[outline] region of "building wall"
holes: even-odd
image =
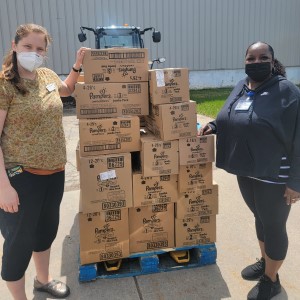
[[[59,74],[67,74],[73,64],[77,49],[82,45],[94,48],[94,37],[92,33],[88,33],[88,40],[81,44],[77,37],[81,25],[89,27],[129,24],[143,28],[152,26],[163,34],[161,43],[154,45],[151,41],[151,32],[147,32],[144,37],[145,45],[150,51],[150,59],[163,56],[167,59],[162,67],[188,67],[191,72],[191,81],[196,80],[196,86],[202,75],[207,76],[209,81],[210,74],[214,74],[215,78],[220,77],[214,84],[223,85],[229,80],[223,76],[228,73],[234,84],[236,74],[243,74],[243,63],[245,50],[250,43],[259,40],[266,41],[272,45],[279,60],[286,66],[296,68],[294,77],[296,81],[300,82],[300,50],[300,20],[299,16],[300,6],[299,0],[181,0],[0,0],[0,56],[2,57],[8,50],[18,24],[29,22],[39,23],[47,28],[53,37],[53,43],[49,50],[47,65]]]

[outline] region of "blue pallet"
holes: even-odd
[[[148,252],[138,253],[133,254],[127,258],[122,259],[121,269],[115,271],[107,272],[102,262],[84,265],[79,265],[79,282],[86,282],[100,278],[116,278],[129,277],[162,272],[198,267],[216,263],[217,251],[215,244],[213,242],[212,244],[189,246],[190,247],[171,248]],[[171,258],[169,252],[174,251],[179,251],[181,250],[189,250],[190,254],[190,261],[187,263],[178,264]]]

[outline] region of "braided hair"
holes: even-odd
[[[286,77],[286,71],[284,66],[278,59],[274,57],[274,51],[272,47],[273,46],[271,46],[265,42],[257,41],[248,46],[247,51],[246,49],[246,53],[245,57],[247,55],[250,48],[255,44],[261,43],[267,45],[272,57],[272,59],[274,62],[274,66],[272,70],[272,75],[280,75]]]
[[[275,75],[281,75],[285,77],[286,77],[286,73],[285,68],[281,62],[277,59],[275,57],[274,62],[274,67],[272,71],[272,74]]]
[[[0,75],[0,78],[3,78],[11,82],[15,87],[24,97],[28,92],[25,86],[23,85],[19,74],[17,62],[17,56],[16,52],[11,49],[8,53],[4,58],[2,67],[2,71]],[[36,33],[41,33],[45,35],[46,48],[50,44],[51,38],[46,29],[40,25],[34,24],[28,23],[30,24],[25,24],[21,25],[17,28],[14,40],[16,46],[20,40],[28,35],[33,32]]]

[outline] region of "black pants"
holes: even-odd
[[[10,179],[11,184],[17,192],[20,200],[19,211],[16,213],[8,213],[0,209],[0,227],[2,235],[4,239],[1,276],[6,281],[15,281],[21,279],[24,275],[30,261],[33,251],[37,252],[41,252],[50,248],[56,236],[59,222],[59,211],[64,189],[64,183],[65,171],[47,175],[35,175],[28,172],[24,172],[15,176]]]
[[[265,252],[270,259],[277,260],[283,260],[286,256],[288,245],[288,238],[286,228],[286,224],[291,206],[287,205],[283,196],[285,191],[286,186],[283,184],[280,185],[262,182],[251,178],[238,176],[237,178],[241,193],[246,203],[254,215],[255,219],[256,232],[258,240],[264,242],[265,248]]]

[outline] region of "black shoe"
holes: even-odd
[[[277,274],[276,278],[276,282],[273,282],[269,277],[265,275],[261,276],[261,277],[258,283],[252,288],[248,294],[247,299],[250,300],[267,300],[271,299],[275,296],[281,292],[281,286],[278,274]]]
[[[261,260],[257,260],[257,262],[248,266],[242,270],[241,275],[243,279],[252,281],[253,280],[259,280],[259,279],[263,274],[264,276],[265,268],[265,259],[263,258],[259,259]]]

